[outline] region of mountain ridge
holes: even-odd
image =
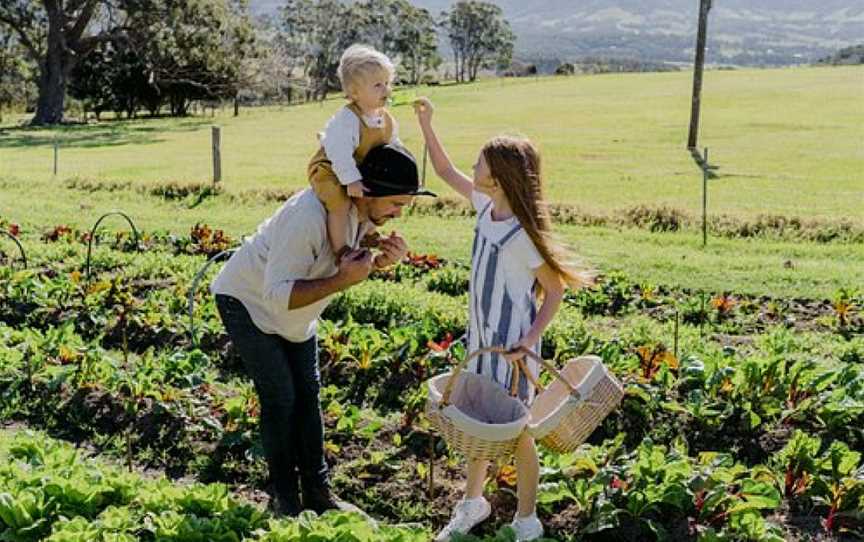
[[[612,57],[676,63],[692,61],[698,12],[698,1],[666,0],[548,0],[528,3],[523,0],[496,0],[518,36],[514,56],[524,60],[540,59],[575,60],[585,57]],[[706,58],[708,63],[747,65],[784,65],[814,62],[841,49],[864,42],[864,5],[854,7],[849,0],[761,0],[755,7],[752,0],[720,0],[714,2],[710,15]],[[429,10],[435,15],[455,4],[455,0],[411,0],[412,4]],[[250,0],[255,13],[274,13],[281,4],[281,0]]]

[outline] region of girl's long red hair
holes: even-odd
[[[500,136],[492,139],[482,148],[482,154],[489,168],[491,176],[499,185],[503,191],[513,212],[547,265],[558,274],[567,285],[574,288],[580,288],[593,284],[594,278],[592,273],[576,266],[565,247],[552,236],[551,221],[546,203],[543,196],[540,153],[529,140],[510,136]]]

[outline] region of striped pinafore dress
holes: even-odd
[[[504,264],[507,244],[523,229],[517,220],[513,227],[498,239],[490,239],[480,230],[480,223],[491,211],[492,205],[490,201],[478,215],[472,251],[472,262],[469,293],[468,351],[473,352],[481,348],[500,346],[509,348],[519,341],[529,330],[536,317],[535,291],[536,283],[526,291],[513,291],[513,284],[507,284]],[[512,384],[513,367],[502,355],[495,353],[486,353],[471,360],[466,369],[487,376],[510,392]],[[519,372],[518,397],[528,405],[533,399],[535,391],[523,372]],[[527,368],[537,377],[540,365],[535,361],[526,357],[524,361]],[[532,350],[539,354],[540,342],[532,346]]]

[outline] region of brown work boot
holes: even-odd
[[[347,511],[355,507],[339,499],[332,491],[329,486],[317,486],[303,489],[303,508],[315,511],[319,515],[328,510],[340,510]]]
[[[296,517],[303,509],[299,497],[296,493],[286,497],[281,496],[277,494],[272,496],[268,505],[268,510],[277,517]]]
[[[304,488],[303,495],[303,508],[315,511],[316,513],[320,515],[329,510],[336,510],[344,512],[354,512],[363,516],[373,524],[378,524],[368,514],[355,505],[342,500],[337,497],[328,486],[317,486],[309,489]]]

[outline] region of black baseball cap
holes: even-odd
[[[359,168],[366,191],[363,197],[385,197],[403,195],[419,196],[423,195],[436,197],[436,194],[424,189],[420,186],[416,160],[406,148],[397,145],[388,144],[375,147],[368,152]]]

